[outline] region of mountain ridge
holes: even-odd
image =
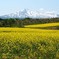
[[[59,14],[54,13],[54,12],[49,11],[43,12],[45,11],[40,12],[42,11],[35,11],[27,9],[25,9],[16,13],[12,13],[7,15],[0,16],[0,18],[54,18],[59,17]]]

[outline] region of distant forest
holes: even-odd
[[[0,27],[24,27],[26,25],[37,24],[50,23],[59,22],[59,18],[51,18],[41,19],[37,19],[27,18],[23,19],[15,18],[3,19],[0,18]]]

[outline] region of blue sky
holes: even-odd
[[[47,11],[47,10],[52,11],[57,11],[55,12],[59,13],[59,0],[0,0],[0,15],[3,15],[16,12],[21,10],[26,9],[37,10],[41,9],[42,10],[43,9]]]

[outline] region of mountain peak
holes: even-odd
[[[48,11],[44,12],[42,9],[43,12],[42,13],[39,9],[39,11],[35,11],[27,9],[23,9],[25,10],[22,10],[14,14],[14,13],[6,15],[0,16],[0,18],[52,18],[59,17],[59,14],[57,14],[52,11],[52,12]]]

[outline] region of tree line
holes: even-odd
[[[0,27],[24,27],[25,25],[36,24],[37,24],[50,23],[59,22],[59,18],[50,18],[38,19],[26,18],[23,19],[15,18],[4,19],[0,18]]]

